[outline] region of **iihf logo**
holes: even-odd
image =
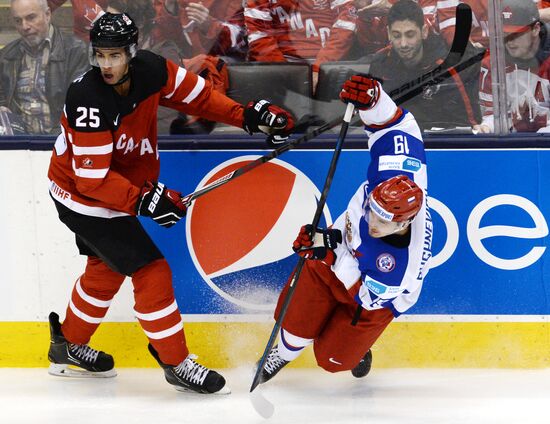
[[[395,259],[391,254],[387,253],[382,253],[384,254],[379,255],[376,260],[376,265],[378,269],[382,272],[387,273],[392,271],[395,267]]]
[[[188,211],[186,221],[186,237],[190,255],[196,268],[204,280],[219,296],[235,305],[240,309],[271,311],[283,286],[297,263],[297,258],[291,247],[301,226],[311,221],[314,215],[320,192],[310,179],[298,169],[283,161],[274,159],[195,200]],[[197,189],[206,185],[258,158],[258,156],[241,156],[224,162],[213,169],[202,179]],[[320,225],[325,226],[333,224],[327,207]]]

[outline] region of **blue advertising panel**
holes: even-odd
[[[547,184],[550,180],[550,150],[480,150],[438,151],[427,152],[430,202],[434,224],[434,261],[418,303],[408,314],[549,315],[550,280],[547,251],[550,196]],[[168,231],[147,220],[142,221],[167,258],[172,268],[177,301],[183,314],[253,314],[271,312],[280,290],[291,273],[298,258],[292,254],[291,245],[301,225],[311,222],[332,155],[330,150],[295,150],[288,153],[206,194],[195,201],[184,221]],[[266,151],[210,151],[176,152],[161,152],[161,181],[186,195],[262,155]],[[323,226],[331,223],[343,212],[359,184],[365,179],[369,156],[368,150],[342,151],[322,221]]]

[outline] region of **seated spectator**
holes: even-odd
[[[422,10],[418,4],[412,0],[400,0],[391,7],[388,16],[388,34],[391,46],[379,52],[374,56],[370,69],[372,75],[383,80],[384,90],[389,93],[408,82],[412,81],[433,69],[447,56],[448,47],[441,37],[429,33],[428,27],[424,22]],[[419,95],[403,103],[404,107],[413,113],[421,129],[453,129],[459,127],[472,127],[480,122],[480,113],[477,97],[479,66],[472,66],[437,84],[427,86]]]
[[[219,58],[202,54],[190,58],[186,58],[175,42],[167,37],[168,33],[159,25],[158,16],[152,0],[108,0],[106,11],[112,13],[126,13],[133,18],[139,30],[139,45],[144,49],[149,50],[175,62],[194,73],[198,74],[212,83],[213,89],[223,94],[228,90],[228,76],[225,62]],[[161,134],[186,134],[209,133],[214,129],[216,123],[204,119],[185,115],[171,109],[159,107],[157,131]]]
[[[472,27],[470,36],[470,40],[476,48],[489,48],[489,18],[487,0],[447,0],[437,2],[437,9],[436,13],[437,17],[439,31],[449,45],[451,45],[454,36],[456,19],[456,6],[460,3],[464,3],[470,6],[472,10]],[[519,2],[531,2],[534,0],[516,0]]]
[[[245,11],[245,21],[249,45],[248,60],[253,61],[274,62],[297,61],[307,61],[312,63],[312,86],[315,90],[318,80],[319,67],[322,62],[345,60],[354,38],[356,30],[357,16],[353,0],[300,1],[294,0],[283,0],[275,3],[270,0],[247,0]]]
[[[354,0],[359,18],[357,24],[357,44],[363,55],[374,53],[390,44],[387,33],[387,15],[390,8],[398,0]],[[423,11],[425,24],[430,28],[430,32],[436,32],[436,24],[435,20],[436,16],[437,0],[417,0]]]
[[[190,55],[206,54],[214,56],[223,56],[227,59],[238,61],[245,60],[247,47],[245,36],[243,0],[165,0],[162,8],[178,18],[180,23],[180,32],[182,31],[186,42],[191,49]]]
[[[0,52],[0,104],[9,112],[20,116],[24,124],[26,134],[47,134],[59,132],[59,121],[63,107],[67,88],[71,82],[89,69],[87,50],[84,43],[73,36],[64,34],[51,24],[51,12],[45,0],[11,0],[10,10],[14,25],[21,37],[7,44]]]
[[[107,0],[71,0],[73,16],[73,31],[75,35],[86,43],[89,43],[89,32],[94,21],[104,13],[104,9],[106,6]],[[53,13],[57,9],[64,4],[68,0],[48,0],[48,5]]]
[[[540,17],[536,4],[530,0],[502,0],[502,14],[503,30],[505,37],[505,48],[507,107],[509,118],[508,126],[517,132],[528,132],[545,131],[548,126],[549,79],[548,70],[550,63],[550,48],[549,25],[541,22]],[[480,97],[483,114],[482,124],[475,128],[482,133],[494,132],[493,100],[490,55],[482,62],[480,84]]]

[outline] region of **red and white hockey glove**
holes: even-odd
[[[337,244],[342,242],[342,234],[340,230],[336,229],[325,229],[317,228],[313,237],[313,226],[309,224],[301,227],[299,234],[293,244],[293,251],[306,259],[315,260],[320,260],[328,266],[335,264],[336,256],[334,250],[337,246]]]
[[[272,104],[266,100],[256,100],[248,102],[244,110],[244,121],[243,128],[250,134],[261,132],[270,136],[267,140],[270,147],[276,147],[286,142],[289,136],[292,132],[294,128],[294,119],[291,113],[279,107]]]
[[[167,188],[161,182],[151,182],[147,181],[141,190],[141,194],[136,206],[136,214],[150,217],[161,226],[168,228],[176,224],[182,218],[186,215],[187,207],[181,200],[181,193]]]
[[[353,76],[345,82],[340,93],[340,99],[346,103],[352,103],[357,109],[362,110],[370,109],[375,106],[379,99],[381,90],[380,83],[378,80],[367,75],[358,74]]]

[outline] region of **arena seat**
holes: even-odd
[[[312,109],[310,68],[308,64],[261,62],[249,62],[245,63],[232,64],[228,65],[229,79],[229,88],[226,94],[235,101],[245,104],[252,99],[266,99],[291,111],[298,119],[306,114],[310,114]]]
[[[313,115],[317,116],[321,122],[326,122],[330,121],[339,115],[343,115],[345,108],[343,104],[339,99],[339,93],[344,82],[352,75],[358,73],[368,73],[370,66],[368,61],[363,62],[351,61],[341,61],[339,62],[327,62],[322,64],[320,68],[318,84],[313,103]]]

